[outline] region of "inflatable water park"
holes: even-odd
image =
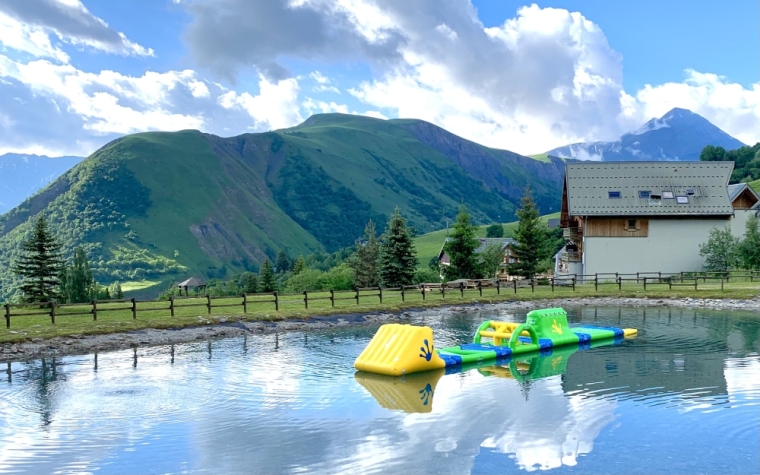
[[[355,361],[354,366],[358,371],[394,376],[400,376],[413,373],[525,354],[550,351],[554,348],[567,345],[586,345],[596,341],[636,336],[638,330],[584,324],[570,327],[567,320],[567,314],[563,308],[532,310],[527,316],[525,323],[486,321],[482,323],[476,332],[472,343],[439,349],[434,349],[432,328],[425,326],[415,326],[407,324],[386,324],[381,326],[367,346]]]
[[[637,329],[611,327],[588,324],[568,325],[566,310],[559,308],[532,310],[527,316],[525,323],[486,321],[481,324],[475,333],[472,343],[438,349],[434,347],[433,333],[430,327],[405,324],[383,324],[354,363],[356,370],[355,379],[370,392],[383,407],[411,412],[430,412],[432,405],[432,396],[437,381],[444,375],[477,369],[482,375],[511,378],[520,381],[564,374],[569,356],[577,352],[608,345],[617,345],[637,335]]]

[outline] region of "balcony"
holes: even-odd
[[[564,260],[568,262],[581,262],[582,260],[582,252],[576,251],[565,251],[561,256],[562,260]]]
[[[583,234],[581,228],[575,227],[568,228],[563,228],[563,238],[575,242],[582,242]]]

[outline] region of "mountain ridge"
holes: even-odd
[[[572,144],[550,150],[545,154],[584,160],[619,161],[662,161],[666,160],[683,161],[697,161],[703,148],[708,145],[719,146],[729,150],[739,148],[745,145],[708,121],[707,119],[686,109],[674,108],[659,118],[652,118],[640,127],[621,136],[618,140],[610,142],[585,142]]]
[[[28,154],[6,153],[0,157],[0,176],[2,180],[0,187],[0,215],[1,215],[17,206],[26,198],[35,193],[83,160],[85,157],[71,156],[50,157],[42,155]]]
[[[392,121],[339,114],[315,115],[293,128],[225,138],[196,131],[139,133],[112,141],[8,213],[0,216],[0,269],[8,269],[35,216],[43,211],[68,254],[77,244],[85,247],[95,274],[101,282],[176,278],[190,274],[216,278],[244,270],[256,270],[262,261],[283,250],[292,257],[317,251],[330,251],[352,244],[361,234],[368,219],[376,220],[381,230],[386,216],[397,206],[419,233],[441,228],[455,216],[458,206],[465,201],[476,223],[511,221],[525,185],[531,185],[543,213],[557,211],[564,163],[558,159],[547,162],[481,146],[420,120]],[[0,272],[0,296],[10,296],[16,284],[14,276]],[[483,175],[487,167],[492,176]]]

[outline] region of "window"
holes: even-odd
[[[639,198],[647,199],[650,197],[651,193],[651,191],[646,190],[641,190],[637,193],[639,193]]]
[[[695,192],[693,188],[687,188],[686,193],[686,194],[691,196],[695,195]]]
[[[665,199],[673,199],[674,197],[674,193],[671,191],[663,191],[662,194],[662,198]]]
[[[636,219],[627,219],[626,226],[626,230],[629,231],[636,231],[638,228],[638,223]]]
[[[677,203],[680,204],[689,204],[689,201],[688,196],[677,196],[676,199]]]
[[[611,199],[619,199],[622,197],[621,192],[622,191],[608,191],[608,197]]]

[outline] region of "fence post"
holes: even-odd
[[[52,324],[55,324],[55,301],[51,301],[50,304],[50,312],[51,320]]]
[[[304,296],[303,301],[304,299],[305,309],[308,309],[308,295],[307,291],[304,291],[303,294]]]
[[[478,288],[480,297],[482,297],[482,282],[480,281],[478,281]]]
[[[618,276],[617,278],[619,290],[620,292],[622,289],[622,277]]]
[[[247,297],[245,293],[242,294],[243,302],[243,306],[244,314],[247,313]]]
[[[496,283],[497,295],[500,295],[500,280],[501,279],[497,278]]]
[[[463,298],[464,294],[464,283],[462,282],[461,281],[459,286],[460,288],[460,297]]]
[[[725,290],[724,289],[724,279],[725,278],[721,277],[721,291]]]
[[[132,308],[133,319],[136,319],[137,311],[136,303],[137,303],[135,298],[131,298]]]
[[[684,274],[682,270],[680,273],[680,282],[683,283],[683,274]]]
[[[669,285],[669,290],[672,290],[672,279],[669,279],[668,283]]]
[[[426,294],[424,282],[420,287],[422,295],[422,300],[425,301],[426,299]]]
[[[695,292],[697,289],[698,280],[696,277],[695,280]]]
[[[595,287],[595,291],[598,291],[598,275],[599,274],[595,273],[595,277],[594,281]]]
[[[517,294],[517,280],[515,279],[513,279],[514,293]]]
[[[383,287],[378,287],[379,293],[379,302],[382,304],[383,297],[382,288]]]
[[[170,296],[170,307],[171,317],[173,317],[175,316],[174,299],[174,295]]]
[[[643,277],[643,289],[646,290],[647,277]]]
[[[636,272],[636,282],[638,285],[639,281],[639,272]]]
[[[278,292],[276,291],[273,292],[275,307],[275,311],[279,311],[279,299]]]
[[[555,277],[553,275],[550,279],[551,287],[552,294],[554,291],[555,281]]]
[[[576,276],[573,276],[572,281],[572,290],[575,291],[576,289]]]
[[[330,291],[330,295],[331,307],[333,307],[335,306],[335,302],[334,291],[332,288]]]
[[[403,284],[401,287],[401,295],[402,303],[405,302],[405,287]]]
[[[535,278],[531,278],[531,290],[533,294],[535,291]]]
[[[93,321],[96,321],[97,319],[97,302],[96,300],[92,300],[92,307]]]
[[[445,299],[445,291],[447,284],[448,283],[442,283],[441,288],[442,299],[446,300]]]
[[[355,294],[356,305],[359,305],[360,301],[360,296],[359,289],[360,288],[356,287]]]
[[[11,316],[10,309],[10,305],[6,303],[4,306],[5,308],[5,314],[6,324],[6,328],[10,328]]]
[[[211,315],[211,306],[212,308],[211,301],[211,297],[210,295],[206,295],[207,299],[207,302],[208,314]]]

